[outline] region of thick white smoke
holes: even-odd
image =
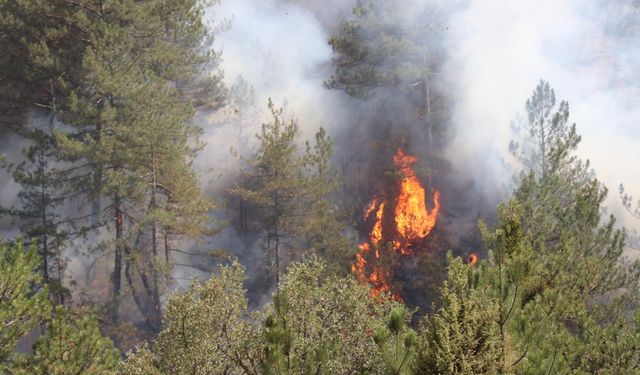
[[[277,0],[223,0],[206,15],[210,22],[229,21],[229,26],[215,37],[214,49],[222,52],[221,68],[224,73],[224,82],[233,89],[230,103],[226,108],[213,114],[203,114],[198,122],[205,130],[204,141],[208,144],[198,160],[198,169],[203,170],[213,167],[216,172],[225,176],[237,169],[238,164],[232,161],[228,150],[232,148],[245,155],[255,147],[255,134],[259,132],[262,123],[270,120],[267,104],[268,98],[272,99],[276,107],[284,107],[286,117],[297,119],[303,139],[311,139],[321,126],[330,131],[347,126],[352,99],[348,98],[344,93],[325,89],[322,82],[332,73],[332,51],[328,43],[330,32],[325,25],[330,24],[335,13],[330,12],[314,13],[317,7],[313,2]],[[333,9],[344,9],[344,5]],[[239,88],[239,80],[244,84]],[[249,93],[242,98],[237,97]]]
[[[228,22],[228,27],[216,35],[213,48],[223,53],[220,68],[224,73],[224,82],[230,89],[230,98],[226,107],[213,113],[200,113],[195,122],[204,129],[203,141],[207,143],[196,162],[196,168],[201,173],[205,194],[214,198],[220,208],[213,215],[224,221],[237,213],[236,201],[228,196],[228,190],[238,182],[239,170],[244,166],[241,157],[250,158],[257,145],[256,134],[260,132],[262,124],[272,120],[267,105],[270,97],[277,108],[284,108],[285,118],[297,120],[302,140],[311,140],[320,127],[325,127],[331,136],[348,125],[354,101],[341,91],[324,89],[323,81],[332,73],[332,51],[328,43],[331,28],[342,18],[335,13],[352,8],[347,1],[335,1],[339,6],[330,11],[311,1],[285,0],[223,0],[205,15],[209,23]],[[260,267],[266,263],[258,238],[248,238],[229,224],[222,232],[200,247],[222,248],[239,257],[248,268],[248,274],[258,276]],[[180,277],[194,274],[184,270],[176,270]],[[249,280],[249,284],[269,284],[263,280]],[[258,290],[270,285],[257,285]]]
[[[640,7],[628,1],[603,2],[568,0],[522,0],[515,2],[487,0],[472,0],[465,10],[455,15],[451,22],[448,37],[450,56],[448,77],[456,85],[453,91],[455,137],[450,149],[450,158],[460,173],[466,173],[487,191],[494,191],[507,183],[511,174],[501,161],[508,156],[507,146],[511,136],[509,122],[524,112],[524,103],[540,79],[545,79],[555,88],[557,99],[569,101],[572,121],[576,122],[583,141],[579,148],[579,156],[591,161],[597,175],[611,190],[607,204],[625,225],[638,224],[623,210],[616,187],[622,182],[637,198],[640,194],[640,176],[635,172],[640,164],[640,73],[637,69],[640,62],[640,33],[624,24],[639,20]]]

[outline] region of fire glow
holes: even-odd
[[[400,147],[393,157],[394,166],[401,176],[395,196],[385,201],[375,198],[371,201],[364,212],[364,220],[368,222],[374,221],[368,235],[368,239],[359,244],[360,251],[356,255],[356,260],[352,266],[352,270],[361,281],[370,283],[372,287],[373,296],[392,291],[388,282],[390,272],[381,267],[381,252],[391,252],[395,255],[406,255],[414,253],[413,244],[427,237],[436,224],[440,208],[440,193],[436,190],[433,195],[433,208],[428,210],[426,202],[427,193],[412,167],[417,161],[417,157],[406,154]],[[394,226],[392,230],[383,231],[383,223],[388,222],[385,218],[389,214],[393,214],[393,222]],[[401,300],[400,295],[392,294],[392,299]],[[383,233],[390,238],[383,238]]]
[[[473,266],[477,266],[479,261],[479,256],[475,253],[471,252],[473,253],[469,253],[467,257],[467,263],[473,265]]]

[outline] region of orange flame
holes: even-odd
[[[365,210],[363,217],[366,218],[378,207],[378,200],[374,198],[369,204]]]
[[[469,253],[467,257],[467,263],[475,266],[476,265],[478,264],[479,260],[479,256],[475,253],[471,252],[473,253]]]
[[[356,259],[352,266],[352,270],[361,282],[368,282],[372,287],[372,295],[375,296],[392,291],[388,281],[391,274],[380,265],[380,250],[385,250],[380,245],[383,239],[383,217],[390,213],[394,215],[395,228],[395,236],[386,240],[392,243],[392,250],[402,255],[413,253],[409,249],[413,242],[427,237],[435,226],[440,209],[439,192],[435,191],[433,198],[433,209],[429,211],[426,204],[426,191],[411,166],[417,162],[417,157],[405,154],[402,149],[398,149],[393,158],[394,164],[402,176],[399,185],[399,192],[395,199],[380,202],[377,198],[373,199],[364,211],[364,218],[369,219],[375,211],[374,223],[370,230],[368,240],[359,244],[360,251],[356,254]],[[401,301],[401,297],[396,294],[390,294],[393,299]],[[385,210],[389,204],[394,204],[393,209]]]
[[[384,212],[385,203],[383,201],[380,205],[376,213],[376,221],[371,232],[371,240],[374,246],[378,245],[382,238],[382,219]]]
[[[427,237],[436,223],[440,208],[440,195],[437,190],[433,195],[434,208],[428,213],[425,198],[425,190],[411,167],[417,160],[415,156],[406,155],[402,149],[398,149],[394,157],[394,164],[399,169],[403,176],[401,181],[400,190],[395,209],[395,219],[397,231],[403,241],[399,241],[398,245],[402,246],[409,242]],[[405,246],[398,248],[395,245],[394,248],[404,254],[408,252]]]

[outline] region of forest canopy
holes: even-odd
[[[630,149],[622,161],[614,158],[626,144],[638,149],[636,100],[640,85],[637,73],[640,9],[636,1],[618,0],[581,7],[569,0],[558,6],[528,1],[512,8],[481,1],[397,0],[310,1],[304,0],[0,0],[0,367],[2,374],[242,374],[246,375],[289,374],[640,374],[640,261],[637,255],[639,213],[634,196],[640,187],[632,172],[617,176],[620,166],[637,166],[640,155]],[[553,21],[570,13],[575,18],[564,28]]]

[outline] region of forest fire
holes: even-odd
[[[472,265],[474,266],[478,265],[479,260],[479,256],[475,253],[471,252],[473,253],[469,253],[467,257],[467,263]]]
[[[398,235],[398,240],[394,242],[394,249],[403,254],[407,254],[409,250],[407,241],[408,242],[427,237],[435,225],[440,209],[439,196],[439,192],[435,191],[433,198],[434,202],[434,208],[428,213],[425,198],[425,190],[420,182],[411,166],[417,161],[416,157],[405,154],[402,149],[398,149],[394,157],[394,164],[399,170],[402,175],[400,190],[395,209],[395,222]]]
[[[367,240],[359,244],[360,251],[356,255],[356,261],[352,266],[352,270],[362,282],[371,283],[373,296],[392,291],[388,281],[390,272],[382,267],[382,257],[390,255],[405,255],[414,253],[413,245],[427,237],[436,224],[440,208],[440,193],[436,190],[433,195],[433,208],[429,211],[426,199],[427,193],[412,167],[417,161],[417,157],[406,154],[400,147],[393,157],[394,166],[401,176],[393,196],[385,200],[373,198],[365,210],[363,219],[367,222],[373,221]],[[402,300],[398,294],[392,293],[392,298]],[[389,213],[393,215],[392,221],[386,218]]]

